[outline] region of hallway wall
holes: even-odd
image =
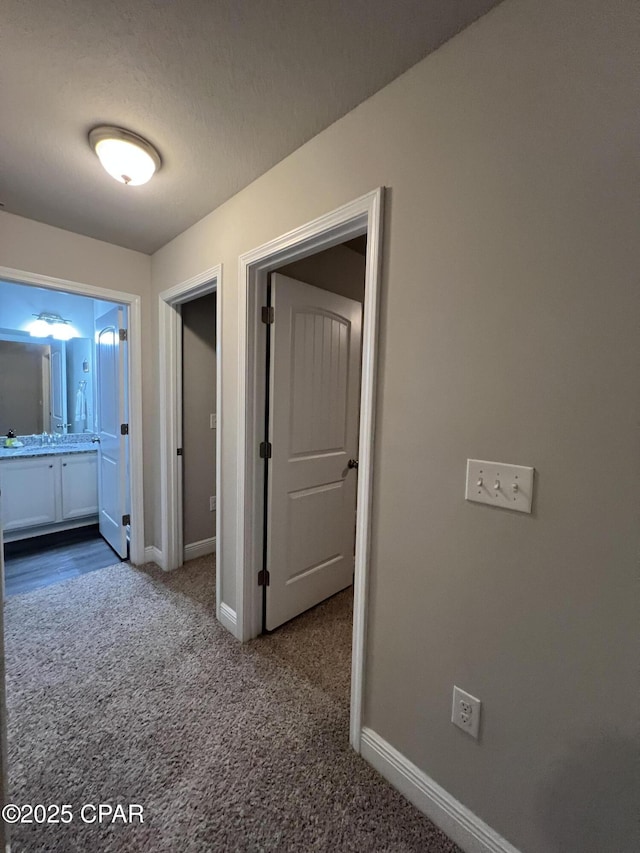
[[[638,791],[630,754],[637,745],[636,708],[637,590],[640,335],[638,208],[640,122],[637,5],[633,0],[507,0],[152,256],[153,294],[222,262],[223,495],[229,506],[223,517],[222,599],[236,608],[236,506],[238,411],[238,256],[382,185],[387,186],[383,258],[365,705],[365,723],[497,831],[527,853],[634,849],[635,820],[626,792]],[[467,457],[536,466],[537,482],[533,515],[522,515],[464,502],[464,476]],[[475,741],[449,723],[454,683],[483,700],[482,739]],[[614,779],[621,796],[606,796],[604,780]]]

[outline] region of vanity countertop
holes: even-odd
[[[89,442],[83,442],[73,443],[67,442],[54,445],[41,446],[37,445],[27,445],[20,447],[0,447],[0,461],[5,459],[28,458],[57,455],[64,455],[84,453],[97,453],[97,444]]]

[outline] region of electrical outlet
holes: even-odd
[[[216,497],[214,496],[210,496],[210,511],[212,511],[212,512],[216,510]]]
[[[216,429],[217,427],[217,418],[216,414],[210,414],[210,429]]]
[[[451,722],[476,739],[478,738],[479,732],[481,705],[481,701],[455,686],[454,685]]]

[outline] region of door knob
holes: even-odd
[[[348,464],[348,468],[351,469],[358,469],[358,467],[359,463],[357,459],[349,459]]]

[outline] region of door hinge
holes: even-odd
[[[119,341],[124,342],[128,340],[128,336],[127,329],[119,329]]]
[[[258,586],[269,586],[270,582],[270,575],[268,570],[261,570],[258,574]]]
[[[129,433],[129,425],[127,424],[121,424],[120,431],[121,435],[126,437]]]
[[[177,456],[182,456],[183,454],[183,448],[177,448]]]
[[[272,324],[274,321],[274,306],[262,306],[262,322],[265,324]]]
[[[260,458],[266,459],[270,459],[272,455],[272,446],[270,442],[261,442],[259,450],[260,454]]]
[[[131,525],[130,524],[130,514],[126,514],[122,516],[122,522],[123,526]]]

